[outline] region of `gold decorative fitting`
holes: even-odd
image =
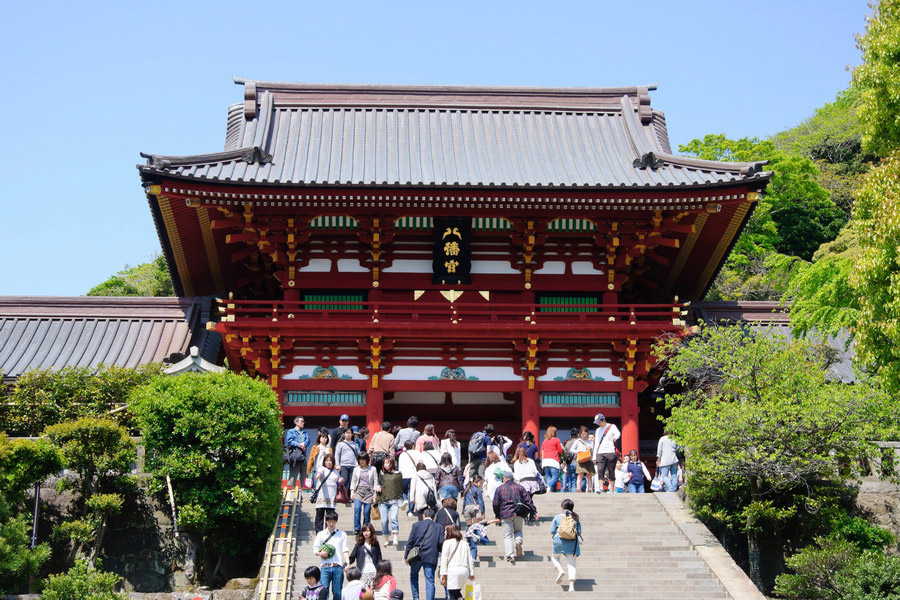
[[[485,300],[490,301],[490,291],[479,291],[479,293]]]
[[[161,186],[157,185],[151,185],[146,189],[148,189],[148,193],[154,195],[158,195],[160,194],[162,190]]]
[[[288,281],[288,286],[291,287],[295,287],[295,281],[291,280]]]
[[[531,289],[532,285],[531,283],[525,283],[525,289]]]
[[[287,318],[291,319],[295,318],[294,314],[292,312],[290,315],[289,313]]]
[[[372,285],[374,286],[372,287],[379,287],[379,282],[377,281],[373,281]]]
[[[611,291],[615,289],[615,285],[611,283],[609,284],[608,285],[608,289]]]
[[[608,321],[613,322],[611,321],[615,321],[615,317],[611,316],[608,319]]]
[[[425,292],[425,290],[415,290],[413,293],[413,297],[414,301],[419,299]]]

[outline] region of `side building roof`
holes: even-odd
[[[790,324],[789,307],[777,302],[765,301],[714,302],[713,301],[693,303],[693,316],[696,321],[702,320],[709,323],[744,324],[755,330],[777,335],[790,339],[794,338]],[[835,362],[828,368],[831,379],[845,383],[853,383],[857,380],[853,368],[853,362],[855,355],[852,345],[848,346],[849,334],[842,332],[839,336],[827,338],[823,341],[835,350]],[[821,343],[821,337],[813,334],[810,338]]]
[[[0,371],[4,378],[17,378],[30,369],[61,369],[68,366],[95,367],[101,364],[134,367],[154,362],[177,362],[189,354],[191,346],[196,346],[204,360],[218,362],[221,341],[218,333],[206,330],[213,306],[213,297],[181,298],[86,297],[46,297],[0,296]]]
[[[228,108],[225,151],[189,156],[142,154],[148,161],[138,167],[145,179],[164,176],[219,183],[306,186],[377,186],[614,189],[676,189],[757,183],[761,189],[772,174],[761,169],[765,162],[731,163],[675,156],[671,152],[664,114],[650,107],[650,86],[610,88],[563,88],[304,84],[238,80],[244,87],[244,102]]]

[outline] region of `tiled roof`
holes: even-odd
[[[478,187],[654,188],[683,188],[759,182],[760,186],[772,175],[761,170],[762,163],[729,163],[672,156],[663,113],[650,108],[649,86],[624,88],[506,88],[290,84],[244,80],[245,102],[228,109],[225,152],[190,156],[145,155],[148,164],[138,166],[144,176],[165,175],[203,181],[271,185],[312,185]]]
[[[220,339],[218,333],[206,331],[205,325],[209,318],[213,298],[58,297],[29,297],[8,296],[0,298],[0,373],[7,378],[15,378],[31,368],[58,369],[68,366],[94,367],[100,364],[130,367],[172,359],[179,360],[189,353],[190,346],[197,346],[203,359],[215,362],[219,355]]]
[[[693,304],[694,319],[712,323],[744,323],[757,330],[791,339],[793,335],[790,324],[789,307],[778,302],[764,301],[742,301],[738,302],[701,302]],[[824,341],[837,352],[837,361],[828,368],[831,379],[851,384],[857,380],[852,366],[855,354],[850,338],[849,332],[843,332],[835,337],[829,337]],[[815,341],[821,341],[821,337],[811,333],[809,337]]]

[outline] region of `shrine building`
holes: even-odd
[[[521,431],[588,424],[599,411],[622,428],[624,450],[655,445],[658,427],[648,387],[657,378],[651,348],[658,336],[682,334],[688,303],[703,298],[771,176],[759,163],[716,162],[672,155],[663,113],[650,105],[651,86],[611,88],[530,88],[300,84],[243,80],[243,102],[228,107],[224,151],[192,156],[146,155],[139,171],[178,296],[218,296],[220,315],[206,326],[221,334],[228,368],[266,379],[278,394],[286,418],[302,413],[311,424],[334,425],[343,412],[375,431],[385,419],[403,424],[411,413],[442,431],[453,426],[464,437],[489,422],[518,441]]]

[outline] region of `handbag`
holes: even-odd
[[[657,492],[661,491],[663,487],[663,483],[661,477],[658,475],[651,480],[650,488],[652,492]]]
[[[349,504],[350,502],[349,494],[346,485],[342,482],[338,484],[335,498],[335,502],[343,504]]]
[[[407,549],[406,554],[404,558],[405,562],[410,565],[416,561],[420,560],[420,549],[418,545],[412,546]]]
[[[579,464],[583,464],[591,462],[592,456],[591,450],[587,449],[589,450],[584,450],[577,453],[576,459]]]
[[[373,521],[380,520],[380,508],[378,504],[372,504],[371,509],[371,516],[370,520]]]
[[[304,480],[304,488],[308,489],[313,487],[313,482],[312,478],[308,477],[307,476]]]

